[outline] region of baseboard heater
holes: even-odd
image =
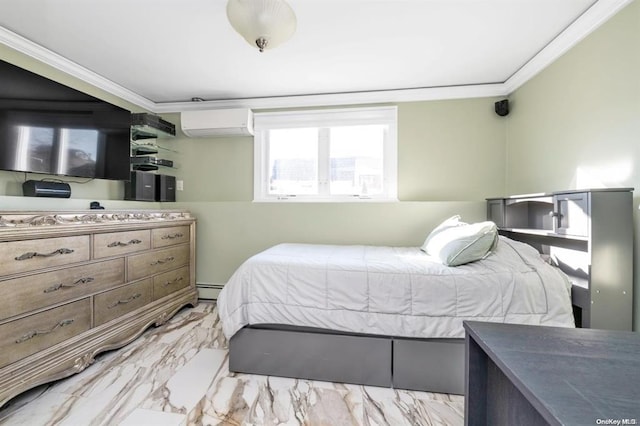
[[[198,291],[198,298],[201,300],[217,300],[218,295],[224,286],[226,284],[210,283],[195,283]]]

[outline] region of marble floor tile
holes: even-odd
[[[201,349],[189,362],[182,367],[160,388],[155,391],[150,397],[151,401],[142,405],[146,408],[165,412],[188,413],[192,411],[200,401],[218,374],[226,356],[226,351],[219,349]]]
[[[120,426],[180,426],[186,424],[186,417],[184,414],[170,413],[138,408],[131,412],[120,424]]]
[[[233,373],[229,372],[227,344],[221,329],[214,303],[200,303],[197,307],[183,309],[163,326],[150,328],[126,347],[99,355],[94,364],[79,374],[29,391],[15,398],[0,410],[0,425],[274,425],[463,425],[464,398],[459,396],[316,381]]]

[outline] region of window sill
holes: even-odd
[[[255,199],[251,202],[258,203],[396,203],[400,200],[396,198],[359,198],[351,197],[342,199],[330,198],[310,198],[293,197],[289,198],[271,198]]]

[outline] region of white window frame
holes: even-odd
[[[254,113],[254,202],[397,202],[397,107],[393,106],[377,107],[332,109]],[[376,125],[388,125],[388,129],[383,146],[383,193],[372,195],[342,195],[332,194],[295,195],[289,196],[268,194],[269,173],[268,142],[268,130],[287,128],[320,127],[326,127],[352,125]],[[327,177],[319,176],[319,185],[327,185]]]

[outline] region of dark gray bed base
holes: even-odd
[[[229,341],[229,370],[235,372],[367,385],[463,395],[464,391],[464,339],[414,339],[398,337],[343,333],[329,330],[274,325],[246,326],[238,332]]]

